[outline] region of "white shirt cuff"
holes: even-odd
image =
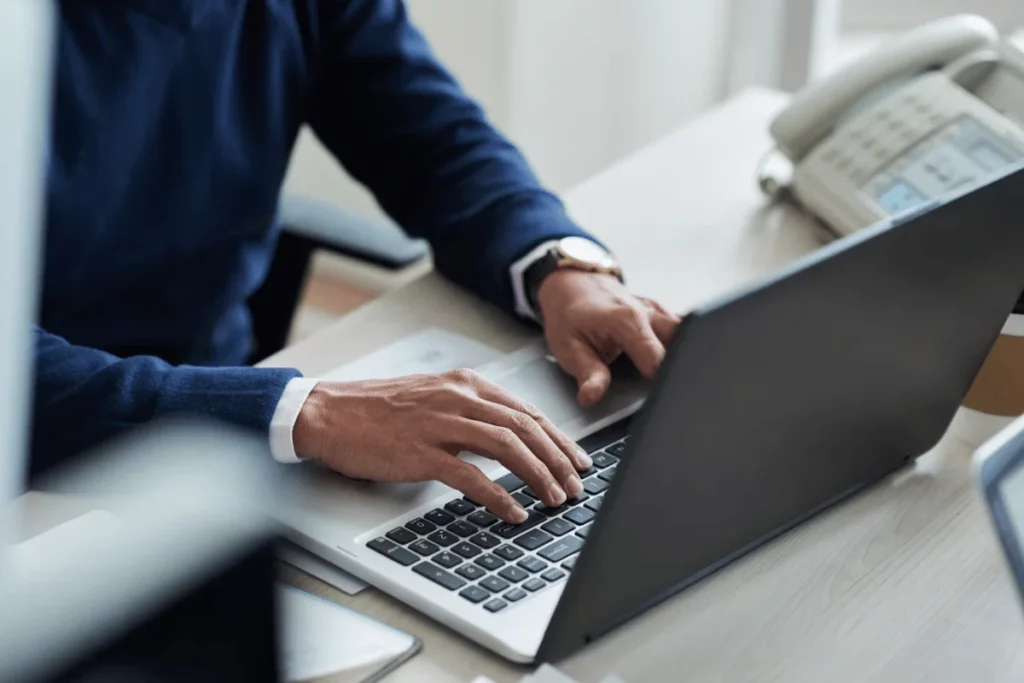
[[[320,380],[300,377],[291,380],[287,383],[271,420],[269,431],[270,448],[273,458],[280,463],[291,464],[301,462],[295,451],[293,437],[293,431],[300,412],[309,395]]]
[[[540,244],[510,266],[510,273],[515,301],[515,312],[523,317],[540,323],[540,317],[531,304],[526,290],[525,277],[526,272],[531,266],[542,258],[556,246],[560,240],[554,239]]]

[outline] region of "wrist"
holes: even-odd
[[[317,460],[326,423],[326,397],[325,392],[319,384],[310,393],[303,405],[296,419],[292,435],[296,456],[301,460]]]
[[[534,308],[542,320],[546,311],[550,312],[585,295],[587,291],[592,291],[595,283],[601,286],[612,284],[621,284],[621,279],[610,273],[593,272],[569,269],[559,269],[548,273],[537,285],[533,302]]]

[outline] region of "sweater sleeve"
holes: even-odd
[[[402,0],[318,0],[318,30],[312,39],[318,64],[308,118],[313,130],[352,175],[371,190],[384,210],[409,233],[426,238],[433,248],[435,263],[441,273],[509,311],[514,307],[509,267],[535,245],[563,236],[589,236],[569,218],[560,200],[541,186],[522,154],[488,123],[482,111],[435,58],[422,35],[410,23]]]
[[[159,417],[175,415],[192,415],[221,420],[267,434],[274,410],[287,382],[301,374],[294,370],[285,369],[174,367],[157,358],[144,356],[120,358],[95,349],[72,345],[36,326],[35,331],[35,390],[33,408],[31,474],[36,474],[123,431]]]

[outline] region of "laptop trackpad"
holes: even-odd
[[[648,384],[630,364],[621,361],[614,364],[612,386],[605,398],[596,407],[584,408],[577,403],[577,384],[575,379],[563,371],[549,355],[544,345],[537,342],[477,369],[482,375],[522,399],[536,406],[561,429],[574,438],[578,439],[632,413],[642,404]]]

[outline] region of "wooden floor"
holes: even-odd
[[[327,327],[349,312],[377,297],[377,293],[358,287],[325,273],[314,272],[308,282],[291,331],[290,343],[295,343]]]

